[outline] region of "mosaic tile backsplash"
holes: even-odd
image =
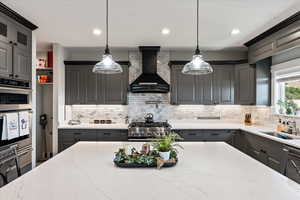
[[[139,121],[144,120],[144,116],[148,113],[154,113],[154,121],[176,120],[197,119],[197,117],[213,117],[220,116],[222,120],[235,121],[240,122],[243,120],[245,113],[251,113],[254,119],[257,124],[274,121],[271,114],[271,108],[264,106],[250,106],[228,105],[182,105],[178,106],[170,105],[170,94],[164,94],[128,93],[128,105],[86,105],[88,106],[80,105],[66,106],[67,120],[74,119],[78,119],[85,123],[91,122],[95,119],[110,119],[115,122],[124,123],[127,116],[129,117],[129,121]],[[142,72],[141,61],[141,55],[138,51],[129,52],[129,61],[131,62],[131,66],[129,69],[129,81],[130,83],[136,79]],[[170,58],[170,53],[166,51],[161,51],[158,55],[158,73],[166,82],[170,83],[170,69],[168,65]]]

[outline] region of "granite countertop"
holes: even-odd
[[[182,143],[184,150],[179,151],[179,161],[176,167],[161,169],[124,169],[115,167],[112,161],[114,152],[126,143],[120,142],[79,142],[26,174],[0,189],[0,199],[19,200],[60,200],[68,199],[77,200],[87,199],[92,200],[120,200],[124,199],[139,200],[164,200],[168,199],[177,200],[214,200],[219,199],[242,200],[296,200],[300,199],[300,185],[275,171],[225,143],[221,142],[210,143],[200,142]],[[135,147],[140,148],[141,143],[129,143]]]

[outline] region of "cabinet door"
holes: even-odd
[[[67,66],[66,68],[65,85],[66,103],[67,105],[78,104],[84,104],[86,99],[86,71],[83,66],[75,66],[77,67],[71,66]]]
[[[174,91],[174,96],[171,97],[175,100],[171,100],[176,104],[196,104],[195,91],[195,76],[190,75],[186,75],[181,72],[183,67],[184,66],[173,66],[172,69],[172,77],[173,81],[172,88],[172,94]]]
[[[87,67],[86,68],[86,72],[87,76],[86,83],[86,103],[89,104],[97,104],[98,94],[98,88],[101,87],[102,87],[102,82],[101,84],[99,79],[98,81],[98,74],[92,72],[93,67],[91,66]]]
[[[284,155],[283,146],[285,146],[281,143],[276,142],[272,140],[264,138],[262,138],[264,147],[263,148],[266,153],[268,156],[268,160],[267,165],[273,169],[281,173],[285,172],[284,171]]]
[[[122,66],[123,70],[123,72],[118,74],[105,75],[105,104],[126,104],[127,100],[127,96],[128,78],[128,67],[126,66]]]
[[[0,76],[7,78],[12,78],[13,74],[12,67],[12,45],[8,43],[1,41],[0,42]]]
[[[29,54],[27,50],[22,49],[16,46],[14,46],[13,51],[13,68],[14,78],[18,79],[31,81],[31,58],[32,60],[31,54]]]
[[[272,64],[272,60],[270,56],[269,58],[256,62],[256,105],[263,105],[270,106],[271,104],[271,71],[270,69]]]
[[[31,31],[22,25],[15,23],[14,26],[14,32],[13,37],[14,37],[13,41],[15,45],[16,46],[20,49],[24,51],[28,52],[28,54],[31,54],[31,33],[32,35]]]
[[[287,160],[285,172],[285,175],[289,178],[300,184],[300,155],[295,155],[297,156],[289,156]]]
[[[214,104],[233,104],[234,102],[234,66],[227,65],[225,66],[216,66],[214,67],[213,78],[213,100]]]
[[[197,76],[195,77],[196,81],[196,86],[195,86],[197,101],[197,103],[201,104],[205,104],[208,105],[213,104],[213,78],[212,74],[207,74],[209,75],[203,75]]]
[[[255,68],[246,64],[244,65],[240,65],[236,66],[235,75],[235,81],[236,79],[235,88],[235,98],[236,96],[235,101],[236,104],[247,105],[251,105],[255,104]]]
[[[13,40],[14,28],[12,21],[7,17],[4,14],[0,13],[0,41],[7,43],[8,43]]]

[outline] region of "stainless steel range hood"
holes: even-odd
[[[169,84],[160,77],[157,73],[157,53],[160,49],[160,47],[158,46],[143,46],[139,47],[140,52],[141,50],[142,56],[142,73],[130,86],[131,92],[136,93],[168,93],[169,91]]]

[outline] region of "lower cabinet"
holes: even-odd
[[[89,130],[90,129],[59,129],[58,140],[58,148],[59,152],[60,152],[68,148],[74,144],[80,141],[127,141],[128,130],[114,130],[108,129],[110,130],[102,129],[96,129],[98,130],[93,129]]]
[[[257,160],[277,171],[281,173],[284,173],[285,167],[285,154],[283,150],[284,145],[281,143],[262,137],[243,131],[240,131],[240,132],[234,135],[233,141],[233,146]]]
[[[174,132],[178,133],[184,140],[185,141],[221,141],[232,142],[232,137],[235,132],[234,130],[194,130],[188,129],[190,130],[174,130]]]

